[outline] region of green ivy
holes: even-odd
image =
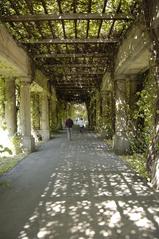
[[[145,148],[149,145],[153,135],[154,131],[154,114],[155,109],[156,93],[155,80],[153,75],[152,72],[149,72],[146,77],[144,83],[144,89],[140,92],[137,93],[139,99],[137,103],[137,108],[134,112],[133,118],[134,120],[141,119],[142,122],[143,120],[143,125],[137,125],[138,129],[138,131],[142,132],[142,137],[144,141],[146,147]]]
[[[12,155],[12,151],[7,147],[5,147],[1,145],[0,146],[0,154],[4,153],[8,153],[8,154]]]
[[[4,119],[5,111],[5,83],[4,79],[0,78],[0,118],[1,120]]]
[[[22,141],[22,136],[21,135],[17,133],[17,134],[13,136],[12,141],[12,142],[14,146],[14,148],[16,155],[21,154],[23,152]]]
[[[146,158],[144,154],[138,154],[134,153],[136,154],[126,156],[122,156],[121,159],[125,160],[130,166],[131,167],[142,176],[148,179],[149,179],[148,173],[146,169]]]

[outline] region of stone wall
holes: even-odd
[[[0,24],[0,74],[6,77],[15,76],[27,76],[32,74],[32,63],[26,52],[20,47],[18,46],[12,37],[7,31],[7,29],[3,26],[5,25]]]

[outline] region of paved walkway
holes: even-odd
[[[92,133],[87,133],[81,134],[74,132],[72,141],[68,142],[66,138],[66,132],[61,132],[52,140],[40,147],[39,151],[33,153],[27,157],[5,176],[0,178],[0,183],[4,183],[6,187],[0,189],[0,239],[34,239],[38,238],[55,239],[100,239],[104,238],[115,239],[159,239],[159,201],[158,194],[153,192],[142,178],[136,174],[113,154],[108,151],[106,146]]]

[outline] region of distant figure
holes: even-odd
[[[83,133],[84,126],[84,122],[83,118],[81,118],[78,120],[78,124],[80,128],[80,133]]]
[[[67,129],[67,136],[68,140],[71,140],[72,131],[73,121],[71,118],[67,118],[65,124],[65,125]]]

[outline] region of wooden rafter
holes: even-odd
[[[64,21],[65,20],[61,19],[63,31],[64,38],[66,38],[66,34]],[[58,4],[59,9],[59,13],[62,14],[63,14],[61,5],[61,1],[60,0],[56,0]]]
[[[21,15],[20,14],[17,8],[16,8],[13,0],[9,0],[10,3],[12,7],[17,15]],[[30,38],[32,34],[31,34],[30,30],[26,24],[27,23],[23,22],[22,23],[28,34],[29,38]],[[19,33],[20,36],[21,34],[21,33],[17,30]],[[12,27],[13,27],[13,26],[12,25]]]
[[[62,39],[58,38],[54,39],[50,38],[51,39],[32,40],[20,41],[21,43],[28,44],[83,44],[88,43],[86,44],[90,43],[92,44],[96,43],[100,44],[109,43],[117,43],[118,41],[117,39],[101,38],[97,38],[78,39],[74,38],[68,39],[69,38],[65,39]]]
[[[62,18],[61,20],[62,26],[64,38],[65,40],[67,38],[66,33],[64,20]],[[58,4],[59,9],[59,13],[62,14],[63,14],[61,4],[61,0],[56,0]],[[66,50],[68,53],[68,47],[66,42]]]
[[[114,9],[111,0],[101,0],[101,9],[100,4],[96,5],[98,1],[90,0],[72,0],[68,1],[62,0],[55,0],[53,4],[48,0],[27,0],[19,1],[11,0],[6,0],[3,15],[0,16],[0,21],[8,23],[9,29],[11,33],[18,42],[23,44],[22,46],[28,51],[29,55],[34,61],[37,67],[49,78],[51,83],[55,87],[58,98],[70,101],[82,102],[88,100],[92,90],[100,86],[105,71],[111,71],[113,63],[115,50],[126,31],[130,25],[134,20],[136,14],[139,7],[138,0],[134,0],[132,4],[127,0],[129,7],[129,11],[123,7],[123,0],[117,1],[118,5],[114,4]],[[119,20],[122,27],[114,28]],[[73,29],[68,23],[73,24]],[[101,31],[105,33],[101,37]],[[89,32],[91,32],[91,37],[89,37]],[[106,28],[108,23],[109,30]],[[112,6],[112,12],[109,11]],[[62,29],[62,38],[61,35],[61,27]],[[6,2],[9,1],[11,5]],[[107,23],[105,27],[104,22]]]
[[[48,20],[48,24],[50,28],[51,34],[52,32],[52,37],[55,38],[56,38],[56,36],[55,31],[54,31],[52,26],[52,22]],[[42,4],[45,14],[48,14],[48,10],[47,9],[45,0],[41,0]],[[59,49],[58,45],[56,45],[56,49],[59,53],[60,51],[60,47]]]
[[[51,21],[58,20],[62,21],[60,20],[105,20],[110,21],[115,20],[130,21],[134,20],[132,16],[130,17],[126,16],[122,14],[116,14],[114,17],[113,14],[109,14],[105,13],[101,14],[97,13],[74,13],[68,14],[62,13],[64,14],[44,14],[26,15],[19,15],[1,16],[0,19],[3,22],[27,22],[31,21],[35,22],[38,21],[46,21],[50,20]]]
[[[76,102],[82,103],[87,101],[88,99],[89,101],[89,96],[88,95],[82,96],[83,95],[74,96],[70,97],[72,96],[65,96],[60,94],[60,95],[57,95],[57,98],[59,96],[59,98],[64,100],[67,101],[71,102],[75,102],[78,103]]]
[[[50,54],[39,54],[34,56],[35,60],[37,58],[75,58],[79,57],[77,58],[89,57],[104,58],[108,57],[107,53],[59,53],[61,54],[56,53],[52,53]]]
[[[53,68],[51,67],[56,68],[95,68],[96,66],[96,64],[79,64],[81,63],[77,64],[72,64],[74,63],[70,64],[50,64],[48,65],[47,63],[46,67]],[[102,67],[101,67],[102,69],[104,68]]]
[[[101,71],[101,69],[99,70],[97,70],[97,65],[92,66],[88,67],[80,67],[76,65],[76,67],[72,67],[71,64],[68,68],[68,66],[64,67],[59,67],[61,68],[60,71],[60,72],[63,71],[68,72],[66,73],[71,72],[78,72],[78,73],[82,72],[84,73],[89,72],[87,73],[92,72],[96,73],[94,72],[99,72],[103,73],[105,72],[104,70],[104,66]],[[47,66],[46,69],[47,67],[51,70],[52,68],[56,68],[58,67]]]
[[[62,90],[60,89],[68,90],[68,89],[72,90],[76,89],[75,90],[77,89],[82,90],[86,90],[86,89],[90,90],[95,88],[96,86],[97,85],[89,86],[90,85],[80,87],[75,85],[71,85],[67,86],[61,84],[60,86],[56,86],[58,85],[54,86],[57,88],[55,89]]]
[[[48,19],[48,23],[52,34],[53,38],[56,38],[56,36],[55,32],[54,32],[50,21]],[[42,4],[42,5],[44,9],[45,14],[49,14],[48,13],[45,1],[43,0],[41,0]]]
[[[67,91],[63,92],[60,92],[60,95],[62,93],[62,95],[65,99],[65,96],[69,97],[70,96],[73,100],[74,98],[74,96],[79,98],[80,100],[81,96],[85,97],[89,97],[88,96],[87,92],[65,92]]]
[[[108,35],[108,37],[111,37],[111,34],[113,30],[116,20],[117,19],[113,19],[113,21],[110,29]],[[120,1],[117,8],[115,15],[115,16],[119,13],[121,6],[122,0],[120,0]]]
[[[88,0],[88,13],[91,13],[91,10],[92,0]],[[89,26],[90,20],[88,20],[87,23],[87,29],[86,34],[86,38],[88,38],[89,30]]]
[[[57,81],[56,83],[56,87],[60,89],[61,88],[70,88],[71,89],[83,87],[81,88],[93,88],[97,85],[94,83],[93,85],[92,83],[90,84],[82,83],[73,85],[71,84],[66,83],[68,84],[64,83],[62,84],[61,82],[59,85]]]
[[[72,87],[66,88],[62,86],[60,87],[56,87],[56,89],[62,91],[60,90],[66,91],[70,91],[71,92],[75,91],[78,92],[76,91],[81,92],[85,92],[86,90],[88,91],[93,88],[85,87],[77,88],[79,87],[74,87],[70,88]]]
[[[32,0],[25,0],[26,3],[31,14],[33,15],[34,13],[33,5]],[[35,22],[36,27],[37,27],[40,34],[43,39],[44,37],[44,35],[41,29],[40,23],[39,22]],[[48,52],[50,52],[50,50],[49,46],[47,46]]]
[[[138,3],[136,1],[130,10],[133,16],[135,10]],[[121,35],[123,35],[125,30],[126,30],[126,26],[124,23],[121,31],[119,34],[119,38],[123,36]]]
[[[82,72],[84,71],[78,72],[66,72],[66,71],[62,74],[64,75],[68,75],[66,76],[70,75],[74,75],[73,76],[79,75],[80,72],[80,75],[102,75],[105,73],[103,72],[98,71],[100,72]]]
[[[33,15],[34,13],[32,2],[32,0],[25,0],[26,3],[31,14]],[[41,36],[44,37],[42,32],[41,29],[39,22],[37,22],[35,23],[38,29]]]
[[[62,84],[61,82],[59,85],[57,81],[56,87],[59,88],[65,88],[69,87],[71,89],[78,88],[82,89],[80,88],[90,88],[95,87],[95,83],[93,84],[92,82],[91,84],[89,83],[90,84],[82,83],[77,83],[73,85],[69,83],[70,84],[66,83],[68,84],[64,83]]]
[[[103,21],[104,20],[100,20],[99,28],[98,31],[97,38],[99,38],[102,25]],[[108,0],[104,0],[104,3],[102,13],[103,15],[105,12],[105,11]]]
[[[76,10],[77,0],[73,0],[73,13],[76,14]],[[75,28],[75,38],[77,38],[77,19],[74,20]]]
[[[77,25],[77,20],[74,20],[75,32],[75,38],[79,37],[78,36],[77,30],[78,32]],[[73,0],[73,13],[76,13],[77,0]],[[78,50],[76,43],[74,46],[75,48],[75,52],[79,51]]]
[[[72,79],[72,81],[67,81],[69,80],[65,81],[62,81],[62,79],[58,80],[58,78],[55,78],[51,81],[55,83],[56,83],[56,85],[57,87],[62,85],[64,86],[73,87],[74,85],[74,88],[77,84],[77,86],[84,85],[82,86],[87,86],[87,85],[91,87],[92,85],[92,87],[96,86],[96,84],[99,79],[93,78],[88,78],[88,81],[84,80],[86,79],[82,77],[82,81],[83,80],[82,82],[79,78],[75,78],[78,79],[79,82],[75,81],[74,80],[76,79]]]

